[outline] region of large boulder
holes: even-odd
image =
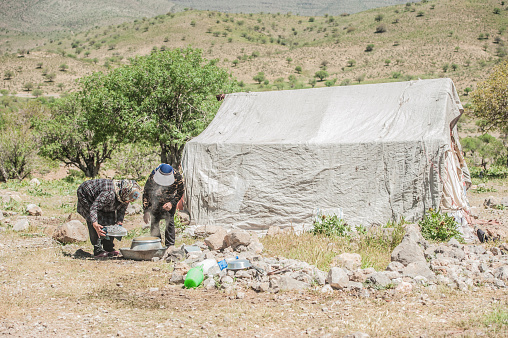
[[[336,267],[332,267],[329,272],[328,274],[327,281],[330,286],[335,289],[344,289],[348,287],[349,283],[349,278],[347,273],[344,269]]]
[[[227,232],[225,229],[222,228],[212,235],[206,238],[205,239],[204,241],[210,250],[215,250],[213,251],[221,250],[227,247],[225,239]]]
[[[251,237],[251,236],[247,231],[241,230],[233,230],[225,236],[226,247],[231,246],[232,249],[236,249],[237,247],[242,245],[246,247],[252,242]]]
[[[425,255],[424,257],[424,252],[420,246],[411,238],[408,237],[403,239],[401,243],[393,250],[391,257],[391,261],[399,262],[406,266],[411,263],[418,262],[426,262]]]
[[[59,226],[54,232],[52,237],[56,240],[62,243],[68,243],[83,242],[88,240],[88,229],[83,223],[78,220],[72,220]]]

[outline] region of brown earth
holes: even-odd
[[[374,337],[472,336],[479,335],[500,337],[508,335],[508,296],[506,288],[494,290],[482,285],[463,292],[440,286],[433,290],[423,287],[417,288],[408,294],[397,294],[392,290],[371,290],[368,296],[336,291],[331,294],[320,294],[319,287],[305,292],[257,293],[249,289],[239,289],[229,294],[219,290],[187,290],[178,285],[170,285],[171,265],[160,262],[139,262],[120,259],[97,260],[90,257],[91,247],[89,243],[74,244],[62,246],[50,238],[51,231],[68,217],[67,213],[55,211],[51,216],[31,217],[32,231],[19,234],[4,228],[0,240],[0,335],[31,337],[51,336],[62,337],[106,335],[132,337],[184,336],[261,337],[312,336],[339,337],[359,331]],[[504,229],[508,223],[508,210],[488,210],[481,207],[485,198],[493,194],[499,197],[508,196],[506,180],[487,182],[487,188],[495,187],[497,192],[469,193],[471,205],[477,208],[480,218],[498,219]],[[140,228],[141,214],[126,217],[126,227],[130,230]],[[75,196],[53,196],[57,203],[73,203]],[[21,194],[24,202],[49,199]],[[130,240],[124,240],[119,246],[128,248]],[[186,239],[189,245],[193,239]]]

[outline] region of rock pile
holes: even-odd
[[[485,245],[465,245],[452,238],[448,243],[430,244],[422,237],[417,224],[407,225],[405,237],[392,253],[392,261],[385,271],[376,271],[372,268],[361,269],[361,256],[354,253],[344,253],[334,258],[331,269],[327,272],[307,263],[282,257],[265,257],[260,254],[263,248],[256,235],[242,230],[227,231],[220,227],[209,226],[198,228],[195,233],[205,239],[194,244],[203,250],[198,252],[186,252],[184,245],[180,248],[169,247],[163,259],[174,264],[174,270],[169,283],[183,283],[186,272],[206,259],[224,260],[247,259],[256,267],[237,271],[225,269],[221,271],[218,265],[210,269],[205,275],[204,287],[208,289],[220,288],[229,291],[250,288],[259,292],[275,292],[287,290],[300,290],[311,288],[325,293],[340,290],[368,294],[368,288],[383,289],[395,289],[395,292],[410,292],[415,285],[434,288],[439,284],[462,290],[481,285],[488,285],[494,288],[505,288],[508,282],[508,246],[504,244],[487,249]]]

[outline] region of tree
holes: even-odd
[[[34,89],[32,93],[33,96],[37,98],[38,97],[43,95],[43,91],[40,89]]]
[[[506,155],[507,151],[503,144],[500,140],[489,134],[484,134],[477,137],[467,137],[461,140],[461,144],[465,153],[470,152],[473,157],[473,162],[476,163],[477,161],[477,154],[481,161],[480,164],[484,170],[487,170],[487,165],[496,162],[496,160],[504,158]]]
[[[81,105],[77,94],[73,94],[61,99],[57,100],[49,117],[38,119],[35,124],[35,128],[38,132],[42,143],[38,153],[43,156],[55,160],[61,161],[68,165],[73,165],[79,168],[84,173],[86,177],[97,177],[102,164],[105,160],[110,158],[112,153],[119,145],[114,135],[108,135],[104,133],[97,132],[90,128],[89,120],[93,113],[92,111],[88,111]]]
[[[368,44],[365,50],[367,52],[369,52],[373,50],[374,48],[374,44]]]
[[[33,83],[31,82],[27,82],[29,83],[25,83],[24,86],[25,90],[27,91],[31,91],[34,87]]]
[[[14,75],[13,71],[9,70],[6,70],[4,73],[4,75],[5,79],[10,80],[13,76]]]
[[[474,109],[473,114],[478,118],[484,121],[485,130],[505,130],[508,126],[508,61],[504,61],[504,62],[495,67],[491,75],[483,82],[479,84],[476,90],[471,93]]]
[[[301,66],[297,66],[296,65],[295,70],[298,74],[301,74],[302,70],[302,67]]]
[[[321,71],[317,71],[314,76],[315,76],[315,77],[320,79],[320,81],[322,81],[329,76],[328,72],[324,70],[319,70]]]
[[[312,88],[314,88],[316,84],[316,80],[315,78],[311,78],[308,83],[310,84]]]
[[[258,72],[258,74],[253,77],[253,80],[257,82],[259,83],[257,84],[261,84],[265,79],[265,75],[264,72]]]
[[[287,57],[286,60],[289,65],[292,61],[292,58],[291,57]]]
[[[30,174],[34,163],[35,151],[38,147],[37,139],[35,136],[31,127],[33,118],[34,120],[40,115],[44,114],[45,108],[39,103],[35,102],[31,102],[18,111],[2,115],[3,122],[0,126],[0,180],[5,181],[9,179],[17,179],[21,180]]]
[[[356,62],[356,60],[352,59],[351,59],[347,61],[347,65],[348,67],[352,67],[355,66]]]
[[[356,76],[355,80],[359,82],[357,83],[362,83],[360,82],[364,81],[365,77],[365,74],[361,74],[357,76]]]
[[[48,73],[50,74],[46,74],[45,77],[48,82],[53,82],[56,77],[56,74],[54,73]]]
[[[238,89],[235,81],[227,71],[217,66],[217,60],[207,60],[202,57],[202,50],[190,48],[155,52],[145,56],[139,56],[131,60],[131,64],[119,67],[107,74],[98,71],[80,81],[82,88],[78,93],[82,107],[87,111],[87,120],[90,129],[103,139],[113,134],[119,142],[134,142],[140,140],[160,147],[161,162],[178,167],[185,143],[204,129],[215,115],[221,103],[216,98],[217,94],[230,93]]]

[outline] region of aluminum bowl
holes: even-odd
[[[159,249],[143,250],[133,250],[129,248],[120,248],[120,251],[125,259],[140,260],[150,260],[154,257],[159,257],[159,258],[163,256],[167,248],[163,247]]]
[[[130,249],[138,251],[151,250],[158,250],[162,248],[161,239],[157,237],[137,237],[132,240],[131,248]]]
[[[243,259],[237,259],[235,260],[234,260],[227,262],[227,269],[230,270],[239,270],[246,269],[252,266],[252,265],[249,260]]]

